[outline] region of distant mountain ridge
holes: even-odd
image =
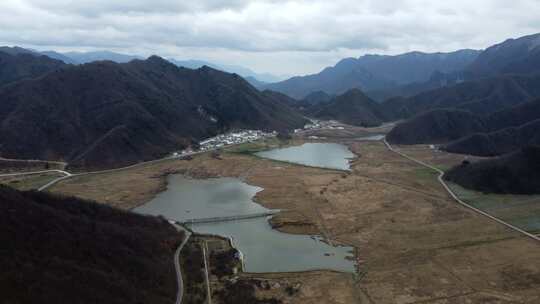
[[[540,72],[540,33],[515,39],[510,39],[481,51],[466,49],[448,53],[432,53],[412,52],[393,56],[383,55],[367,55],[357,58],[347,58],[340,61],[333,67],[329,67],[316,74],[292,78],[281,82],[266,85],[265,88],[281,92],[298,99],[302,99],[312,92],[321,90],[330,95],[341,94],[352,88],[358,88],[366,92],[368,96],[380,101],[397,96],[409,97],[426,91],[486,77],[494,77],[506,74],[532,74]]]
[[[395,119],[412,119],[395,127],[389,135],[390,139],[397,143],[426,143],[456,141],[445,146],[448,151],[481,155],[497,155],[511,151],[529,144],[535,144],[538,140],[533,132],[539,131],[538,124],[533,122],[540,117],[539,103],[535,99],[540,98],[540,33],[515,39],[510,39],[486,49],[461,74],[470,80],[461,83],[427,91],[407,98],[400,97],[387,100],[383,103],[386,113]],[[469,111],[471,115],[460,124],[439,128],[435,127],[438,112],[434,109],[445,109],[447,115],[456,115],[461,110]],[[475,122],[485,125],[474,133],[463,126]],[[427,136],[421,136],[423,129],[433,131]],[[457,132],[462,136],[453,136]]]
[[[481,51],[468,49],[447,53],[434,53],[412,52],[394,56],[384,55],[366,55],[359,58],[356,63],[373,73],[379,75],[399,85],[408,84],[427,81],[436,72],[447,73],[459,71],[466,67],[477,58]]]
[[[206,66],[219,70],[221,70],[230,73],[235,73],[243,77],[253,85],[256,87],[263,87],[267,83],[275,82],[280,80],[280,78],[274,75],[267,73],[257,73],[247,68],[241,66],[235,65],[217,64],[205,61],[199,60],[179,60],[172,58],[166,59],[178,66],[193,69],[197,69]]]
[[[459,71],[475,60],[480,52],[473,50],[462,50],[450,53],[430,53],[413,52],[394,56],[382,55],[366,55],[359,58],[347,58],[340,61],[333,67],[329,67],[317,74],[292,78],[282,82],[267,85],[266,88],[282,92],[296,98],[301,99],[310,93],[319,90],[331,95],[343,93],[350,89],[358,88],[364,91],[370,91],[387,89],[403,85],[428,81],[436,71],[447,73]]]
[[[142,56],[129,55],[108,51],[73,52],[62,53],[54,51],[39,51],[17,47],[0,47],[0,52],[3,52],[12,54],[30,54],[38,57],[43,55],[53,59],[61,61],[67,64],[82,64],[97,61],[112,61],[118,63],[125,63],[137,59],[142,59]]]
[[[43,55],[63,62],[67,64],[83,64],[98,61],[112,61],[118,63],[127,63],[136,59],[144,59],[143,56],[124,54],[105,50],[101,51],[75,52],[39,51],[17,47],[0,47],[0,52],[8,53],[12,55],[15,54],[25,53],[37,56]],[[198,69],[206,66],[229,73],[235,73],[245,78],[253,85],[257,87],[261,87],[269,83],[280,81],[283,77],[273,75],[269,73],[259,73],[255,72],[250,69],[237,65],[217,64],[201,60],[179,60],[172,58],[166,59],[178,66],[193,69]]]
[[[284,93],[296,99],[302,99],[314,91],[322,91],[328,94],[333,95],[341,94],[353,88],[367,89],[366,88],[380,89],[394,85],[391,81],[379,77],[375,75],[363,68],[354,64],[355,59],[350,58],[342,60],[333,67],[329,67],[317,74],[294,77],[281,82],[269,84],[264,88]]]
[[[134,55],[129,55],[107,51],[93,51],[91,52],[70,52],[59,54],[65,57],[67,57],[74,61],[78,64],[90,63],[91,62],[107,60],[112,61],[118,63],[126,63],[136,59],[141,59],[143,57]]]
[[[36,78],[63,67],[64,63],[60,61],[52,59],[46,56],[35,56],[32,54],[19,50],[8,50],[0,48],[0,87],[4,85],[26,79]]]
[[[400,85],[390,88],[368,91],[365,93],[372,98],[380,102],[383,102],[392,98],[402,97],[403,98],[411,97],[419,94],[425,92],[451,86],[466,82],[466,76],[464,71],[457,71],[444,73],[436,70],[427,81],[410,83],[411,84]]]
[[[434,72],[428,81],[417,81],[411,84],[402,85],[392,88],[387,88],[380,90],[367,91],[368,95],[380,101],[399,96],[404,97],[409,97],[420,93],[426,91],[453,85],[466,81],[471,81],[485,78],[519,74],[526,75],[540,73],[540,33],[514,39],[510,39],[492,46],[483,51],[478,54],[476,59],[469,64],[450,72],[438,71]]]
[[[245,128],[269,130],[293,129],[303,126],[306,120],[283,101],[268,98],[238,76],[218,71],[207,67],[196,70],[180,68],[161,58],[154,56],[146,60],[136,60],[122,64],[104,61],[68,67],[48,74],[41,78],[17,83],[0,89],[0,98],[3,102],[0,108],[0,152],[3,157],[42,159],[62,159],[68,161],[72,166],[115,167],[156,158],[185,147],[193,141],[208,137],[232,128]]]
[[[368,127],[380,126],[385,119],[385,114],[384,114],[380,104],[372,100],[361,91],[357,89],[352,89],[341,95],[336,96],[325,102],[316,103],[307,109],[307,113],[311,116],[316,118],[328,120],[337,120],[347,124]]]
[[[480,54],[477,59],[466,68],[466,73],[475,78],[492,76],[502,74],[527,74],[540,72],[540,33],[536,34],[513,39],[509,39],[503,42],[490,47]]]

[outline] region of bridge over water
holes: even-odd
[[[184,224],[197,224],[208,223],[223,222],[240,220],[251,219],[255,218],[271,216],[277,214],[281,210],[271,210],[269,211],[242,215],[238,215],[218,217],[192,219],[180,220],[179,223]]]

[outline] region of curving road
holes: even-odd
[[[176,156],[169,156],[162,158],[134,164],[119,168],[109,169],[98,171],[94,171],[79,173],[72,173],[62,170],[48,170],[29,172],[24,172],[4,174],[0,174],[0,177],[24,175],[44,173],[53,172],[58,172],[66,175],[54,180],[39,188],[38,191],[43,191],[57,183],[63,180],[68,179],[74,177],[93,174],[98,174],[109,173],[133,168],[146,165],[174,159],[181,159],[185,157],[192,156],[218,150],[223,148],[230,147],[242,144],[243,143],[239,143],[235,144],[226,145],[222,147],[209,149],[204,151],[200,151],[188,153]],[[3,158],[0,157],[0,160],[14,161],[29,162],[46,162],[60,164],[65,168],[68,164],[64,162],[53,161],[37,160],[9,159]]]
[[[179,256],[182,249],[185,245],[189,239],[191,235],[191,232],[181,226],[176,224],[172,224],[178,231],[182,231],[185,233],[185,237],[183,241],[180,245],[176,250],[174,256],[174,262],[177,279],[178,287],[177,295],[175,304],[181,304],[182,302],[184,292],[183,283],[183,279],[179,260]]]
[[[4,174],[0,174],[0,177],[20,176],[23,175],[31,175],[47,173],[60,173],[64,175],[64,176],[55,179],[37,189],[37,191],[42,191],[47,188],[55,184],[60,181],[71,177],[75,175],[63,170],[53,169],[50,170],[35,171],[25,172],[12,173]]]
[[[38,171],[25,172],[2,174],[0,174],[0,177],[4,177],[26,175],[30,175],[48,173],[60,173],[65,175],[53,180],[46,184],[40,187],[37,191],[42,191],[57,183],[61,181],[72,177],[77,176],[88,174],[104,173],[118,170],[122,170],[133,167],[165,160],[172,158],[165,158],[161,159],[137,164],[122,168],[94,172],[75,174],[62,170],[55,169]],[[175,223],[170,223],[179,231],[184,232],[185,238],[176,250],[174,256],[174,262],[178,286],[178,288],[176,300],[175,304],[181,304],[184,294],[183,279],[179,260],[179,256],[181,251],[191,236],[192,233],[183,227]],[[192,154],[197,154],[201,152],[199,152]]]
[[[18,172],[12,173],[0,174],[0,177],[2,177],[17,176],[22,175],[30,175],[46,173],[59,173],[63,174],[67,176],[71,176],[72,174],[68,172],[63,170],[52,169],[50,170],[33,171],[23,172]]]
[[[387,141],[384,137],[383,141],[386,146],[390,151],[395,153],[409,160],[435,171],[439,174],[438,179],[439,182],[453,199],[460,204],[482,215],[522,234],[537,241],[540,241],[540,237],[532,234],[502,220],[487,213],[468,204],[460,199],[446,183],[443,178],[444,176],[444,171],[440,170],[440,169],[412,157],[394,149]]]

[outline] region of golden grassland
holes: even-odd
[[[256,144],[222,152],[218,158],[209,154],[198,155],[191,160],[176,160],[104,174],[75,177],[53,187],[51,191],[88,198],[125,209],[129,209],[149,201],[166,187],[166,175],[173,173],[181,173],[198,178],[223,176],[238,177],[251,184],[264,188],[254,199],[265,207],[288,210],[274,218],[272,225],[281,231],[291,233],[320,234],[332,242],[354,246],[359,270],[354,275],[324,271],[303,273],[255,275],[279,282],[292,280],[301,284],[299,292],[293,297],[277,293],[273,295],[290,303],[538,303],[540,299],[540,245],[503,226],[458,205],[448,196],[436,178],[436,174],[390,151],[380,142],[357,141],[358,132],[370,133],[365,130],[336,130],[336,138],[331,131],[324,131],[325,140],[347,144],[358,157],[352,164],[352,171],[347,173],[266,160],[244,153],[262,148]],[[427,146],[399,147],[414,156],[443,168],[462,162],[463,156],[432,151]],[[295,138],[293,144],[303,143],[303,138]],[[274,142],[261,145],[278,145]]]

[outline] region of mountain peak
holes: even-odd
[[[170,62],[163,58],[157,55],[152,55],[146,59],[147,62],[152,63],[167,64],[171,64]]]
[[[170,152],[182,149],[193,139],[198,140],[232,128],[269,130],[292,129],[302,126],[307,122],[302,116],[274,98],[270,99],[250,86],[237,76],[217,71],[207,67],[200,70],[180,69],[159,56],[152,56],[147,59],[121,63],[106,61],[67,67],[30,82],[21,82],[9,90],[0,90],[0,100],[10,100],[4,104],[0,116],[1,151],[3,156],[38,159],[65,159],[72,166],[100,168],[117,167],[163,156]],[[47,124],[52,121],[63,131],[61,138]],[[22,124],[21,121],[32,121],[32,124]],[[201,109],[209,115],[201,115]],[[42,109],[39,105],[50,105]],[[37,59],[47,58],[30,56]]]
[[[478,56],[476,60],[467,67],[467,72],[475,78],[498,75],[496,74],[530,74],[537,73],[540,69],[540,33],[513,39],[509,39],[488,48]]]

